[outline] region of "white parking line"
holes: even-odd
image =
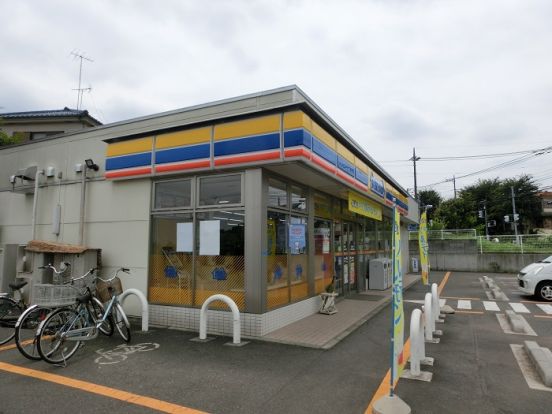
[[[460,309],[470,310],[472,309],[471,302],[470,300],[458,300],[458,304],[457,308]]]
[[[521,303],[509,303],[510,307],[517,313],[530,313],[529,309],[524,305]]]
[[[552,305],[546,304],[536,304],[537,306],[547,314],[552,314]]]
[[[483,301],[483,305],[484,305],[486,311],[500,311],[500,310],[496,302],[488,301]]]

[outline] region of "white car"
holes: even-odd
[[[519,290],[525,294],[538,296],[537,297],[542,300],[552,302],[552,256],[547,257],[547,258],[535,263],[533,263],[523,268],[518,274]]]

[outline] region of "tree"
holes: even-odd
[[[523,175],[517,178],[511,178],[500,180],[499,178],[480,180],[476,183],[461,189],[457,199],[444,201],[436,212],[435,217],[445,224],[446,228],[481,228],[485,232],[485,217],[479,217],[478,211],[486,211],[487,222],[496,222],[496,226],[488,228],[490,234],[514,233],[512,224],[513,214],[511,191],[513,186],[516,205],[516,212],[519,216],[518,229],[520,233],[526,232],[536,226],[540,219],[542,209],[537,186],[530,175]],[[505,223],[504,216],[510,216],[510,223]]]
[[[444,201],[443,201],[435,212],[435,218],[440,222],[444,224],[447,229],[470,229],[476,226],[477,222],[474,203],[468,199],[461,197]]]
[[[442,202],[443,200],[440,194],[434,190],[430,189],[428,190],[422,190],[418,192],[420,202],[420,206],[421,210],[424,206],[432,205],[432,209],[428,209],[428,222],[434,218],[434,213]]]
[[[23,134],[19,132],[15,132],[10,136],[5,132],[0,129],[0,146],[4,146],[9,145],[16,144],[22,141],[23,137]],[[2,118],[0,118],[0,128],[2,124]]]

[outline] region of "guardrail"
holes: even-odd
[[[503,235],[499,236],[478,236],[478,246],[480,254],[489,253],[509,253],[528,254],[535,253],[552,254],[552,236],[544,235]]]
[[[444,229],[442,230],[428,230],[428,240],[437,240],[460,239],[477,239],[477,229]],[[418,231],[409,232],[409,240],[418,240]]]

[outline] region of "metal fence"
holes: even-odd
[[[520,235],[516,236],[512,235],[505,235],[501,236],[478,236],[478,243],[479,251],[481,254],[486,253],[518,253],[522,254],[537,253],[548,253],[552,254],[552,236],[548,235]]]
[[[474,229],[446,229],[442,230],[428,230],[428,240],[435,239],[441,240],[456,239],[477,239],[477,231]],[[414,231],[409,233],[409,240],[418,240],[418,231]]]

